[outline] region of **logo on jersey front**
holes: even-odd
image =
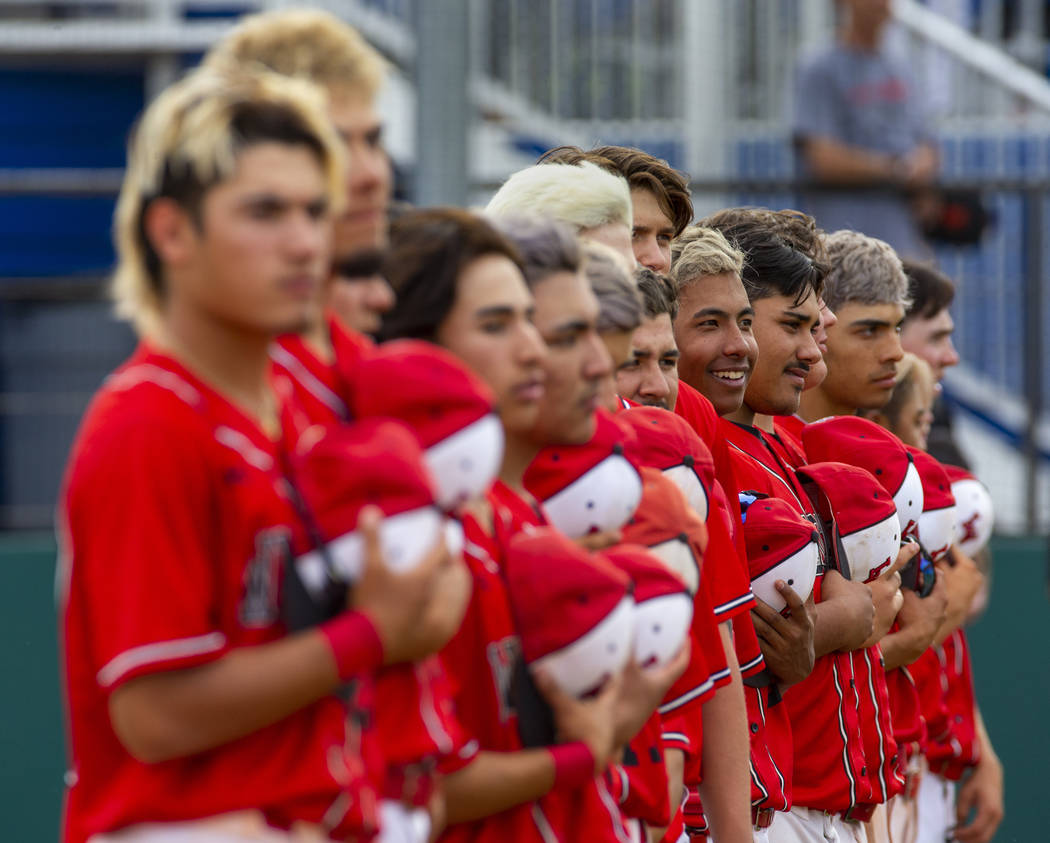
[[[285,564],[292,564],[290,534],[286,527],[280,526],[265,529],[256,534],[254,558],[246,565],[243,577],[243,591],[238,608],[238,615],[241,625],[250,628],[266,627],[276,622],[279,616],[279,587],[282,570]]]
[[[505,723],[516,711],[510,699],[510,690],[515,666],[522,655],[522,650],[520,640],[517,636],[509,636],[489,644],[486,648],[486,655],[489,662],[498,701],[500,722]]]

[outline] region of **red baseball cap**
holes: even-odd
[[[641,667],[666,665],[677,654],[689,633],[693,614],[693,601],[683,580],[645,547],[634,544],[622,544],[603,550],[603,555],[632,579],[634,604],[634,658]]]
[[[637,469],[624,455],[634,434],[608,411],[598,409],[595,433],[587,443],[580,445],[550,446],[542,449],[524,473],[524,485],[542,504],[550,522],[573,539],[590,533],[618,529],[625,524],[637,507],[641,496],[641,480]]]
[[[514,535],[508,545],[504,566],[510,602],[521,640],[525,662],[547,671],[565,693],[579,697],[597,690],[625,666],[632,653],[634,607],[629,576],[599,553],[589,553],[556,529],[544,527]]]
[[[323,589],[331,573],[350,583],[360,575],[364,561],[364,542],[356,527],[361,510],[368,505],[374,505],[385,515],[380,527],[380,541],[386,563],[395,570],[410,570],[437,543],[445,528],[446,518],[435,502],[431,477],[425,465],[417,437],[402,423],[388,419],[367,419],[354,423],[307,430],[293,459],[293,475],[304,505],[311,515],[325,543],[325,550],[314,549],[298,557],[295,563],[306,590],[316,596]],[[334,571],[329,570],[326,554]]]
[[[703,556],[707,545],[707,528],[697,513],[687,504],[684,496],[673,480],[655,468],[643,467],[641,471],[642,483],[642,499],[634,515],[622,531],[625,541],[646,547],[685,583],[691,595],[698,590],[702,573]]]
[[[918,524],[918,535],[920,543],[932,561],[937,561],[946,555],[956,536],[956,516],[955,499],[951,490],[951,484],[942,464],[927,453],[916,448],[908,447],[922,480],[924,496],[924,508]]]
[[[944,463],[942,465],[950,481],[952,493],[956,502],[957,529],[956,542],[964,554],[972,557],[988,543],[994,529],[994,505],[987,488],[971,473],[963,468]]]
[[[809,494],[819,515],[832,525],[833,554],[837,555],[839,571],[854,581],[871,582],[893,563],[900,549],[901,533],[896,507],[888,492],[871,473],[861,468],[839,462],[822,462],[804,466],[796,473]]]
[[[902,535],[916,538],[918,521],[923,509],[922,481],[905,446],[895,435],[870,420],[854,416],[832,416],[807,425],[802,430],[802,440],[807,458],[811,463],[828,462],[841,462],[864,469],[872,475],[892,497],[896,506]]]
[[[636,434],[636,439],[626,456],[638,465],[656,468],[672,479],[682,491],[691,507],[695,510],[702,520],[706,520],[710,504],[708,490],[713,487],[715,476],[714,461],[708,448],[685,419],[670,411],[652,407],[635,407],[620,413],[618,417],[620,421],[631,426]]]
[[[819,533],[816,525],[783,500],[771,497],[758,497],[744,491],[741,495],[742,524],[753,593],[779,613],[787,606],[786,601],[775,587],[776,580],[782,580],[795,590],[804,601],[812,591],[820,559]]]
[[[447,510],[483,493],[498,476],[504,449],[504,432],[495,408],[492,391],[457,358],[440,347],[418,340],[396,340],[378,346],[363,356],[349,375],[352,413],[358,417],[391,417],[402,421],[414,430],[424,448],[426,462],[435,481],[437,500]]]

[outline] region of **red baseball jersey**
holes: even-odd
[[[872,647],[852,652],[855,678],[858,688],[858,714],[864,745],[865,764],[872,793],[870,804],[881,804],[904,790],[904,772],[900,764],[899,749],[893,733],[893,724],[890,701],[881,649],[877,644]]]
[[[948,711],[946,682],[941,667],[937,649],[931,646],[914,662],[907,667],[916,684],[925,728],[925,740],[922,749],[924,756],[931,746],[950,740],[950,716]]]
[[[326,697],[269,726],[224,745],[186,757],[148,765],[134,759],[115,735],[107,709],[111,693],[137,677],[212,663],[236,648],[265,644],[283,637],[278,588],[298,526],[276,444],[237,408],[170,357],[143,346],[105,382],[86,413],[71,454],[61,504],[59,600],[70,753],[63,836],[71,842],[136,823],[190,820],[249,808],[261,809],[271,824],[283,828],[298,820],[325,824],[335,837],[370,836],[375,827],[375,799],[364,774],[359,739],[368,717],[333,696]]]
[[[773,419],[774,431],[782,444],[791,452],[795,465],[802,465],[809,461],[806,457],[801,437],[802,429],[806,426],[806,422],[798,415],[778,416]]]
[[[858,699],[851,654],[832,653],[816,659],[811,675],[785,691],[783,708],[790,722],[789,737],[785,739],[783,729],[771,729],[769,744],[779,768],[791,765],[790,796],[792,804],[837,813],[870,801],[871,795],[858,716]],[[734,463],[734,470],[741,490],[755,491],[785,500],[805,515],[814,515],[783,451],[774,449],[765,435],[758,429],[724,421],[722,426]],[[819,575],[813,589],[815,598],[819,603],[821,579]]]
[[[541,507],[533,499],[525,500],[499,480],[485,496],[491,509],[492,523],[487,525],[470,514],[464,518],[465,556],[473,578],[473,592],[461,628],[440,654],[452,685],[458,717],[466,733],[466,745],[481,751],[514,752],[524,748],[518,733],[517,715],[510,698],[512,671],[521,654],[521,642],[513,619],[502,569],[503,550],[514,533],[548,523]],[[621,811],[601,778],[577,788],[557,788],[539,799],[479,820],[449,826],[440,837],[444,841],[499,841],[536,841],[589,839],[627,843],[629,839]],[[442,766],[447,772],[465,766],[472,759],[449,760]]]
[[[877,646],[863,650],[858,650],[851,653],[858,710],[858,718],[864,749],[864,769],[871,792],[870,799],[860,801],[872,805],[882,803],[903,790],[904,778],[899,766],[900,760],[897,741],[894,736],[890,700],[882,654]],[[805,424],[797,415],[774,420],[775,435],[763,434],[763,439],[780,462],[792,469],[799,468],[807,462],[801,439],[801,431]]]
[[[341,372],[352,370],[357,360],[372,346],[366,337],[345,331],[335,320],[330,318],[328,324],[335,360],[334,364],[323,360],[301,335],[290,334],[280,337],[271,347],[270,355],[277,372],[288,380],[290,391],[290,400],[297,427],[302,428],[314,424],[324,424],[349,421],[351,415],[348,408],[347,387]]]
[[[386,667],[376,675],[374,729],[364,740],[377,742],[365,754],[371,760],[369,773],[383,797],[419,806],[427,804],[436,784],[435,769],[442,756],[452,755],[464,761],[473,754],[456,719],[447,677],[440,659],[436,655],[417,663]],[[294,423],[294,440],[309,426],[349,422],[347,382],[359,360],[373,346],[364,336],[345,330],[331,317],[327,322],[335,359],[333,364],[322,360],[300,335],[282,336],[271,349],[281,391],[285,395]]]
[[[682,752],[684,757],[683,783],[687,789],[695,789],[702,779],[703,718],[690,714],[683,715],[672,714],[662,718],[663,724],[662,742],[665,752],[672,749]],[[679,803],[671,805],[672,816],[663,840],[669,843],[675,843],[684,831],[685,819],[684,811],[686,800],[682,799]]]
[[[713,406],[707,398],[684,382],[680,382],[675,412],[687,421],[711,452],[718,484],[713,491],[711,512],[720,511],[723,520],[708,518],[709,543],[713,545],[711,556],[712,595],[716,614],[721,622],[746,614],[754,605],[749,576],[741,560],[745,558],[742,540],[736,527],[740,522],[739,500],[736,495],[737,487],[725,440],[720,434],[720,420]],[[737,554],[731,554],[725,546],[726,539],[733,544]]]
[[[660,715],[654,712],[642,729],[629,743],[624,752],[622,762],[613,766],[606,772],[606,785],[625,816],[638,819],[654,827],[667,827],[671,818],[669,795],[669,785],[662,738],[663,726]]]
[[[945,693],[945,702],[949,718],[948,735],[946,740],[932,742],[927,748],[926,753],[931,771],[957,782],[966,771],[980,762],[980,748],[978,740],[975,715],[976,707],[971,663],[965,633],[960,629],[954,631],[937,650]]]

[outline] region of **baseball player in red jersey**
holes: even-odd
[[[466,212],[448,209],[413,213],[401,218],[393,232],[392,280],[399,301],[384,325],[383,336],[414,336],[435,340],[466,362],[494,390],[504,428],[507,446],[499,480],[486,496],[487,504],[464,516],[465,554],[474,578],[474,590],[463,625],[442,655],[453,684],[457,710],[480,750],[465,762],[448,759],[444,784],[449,824],[443,836],[450,840],[571,839],[567,823],[583,822],[595,838],[617,840],[622,825],[617,811],[609,812],[596,787],[595,774],[604,769],[613,749],[614,699],[606,694],[594,700],[577,701],[541,685],[553,708],[555,722],[565,743],[554,746],[525,746],[519,733],[518,712],[509,690],[522,653],[500,568],[511,536],[546,519],[522,486],[522,474],[539,447],[532,439],[550,369],[547,349],[530,320],[534,300],[517,269],[518,252],[482,220]],[[532,236],[532,247],[555,259],[550,267],[526,259],[528,278],[542,278],[535,284],[537,301],[546,296],[547,318],[563,313],[570,325],[560,345],[559,375],[569,379],[562,387],[586,393],[609,366],[594,332],[587,298],[561,297],[564,292],[579,294],[578,247],[573,236],[556,226],[537,223],[518,232]],[[593,405],[577,398],[571,418],[586,433],[593,422]],[[631,701],[622,701],[619,710],[633,712]],[[433,236],[436,230],[446,232],[444,239]]]
[[[637,272],[634,285],[618,267],[616,261],[594,247],[588,254],[587,274],[601,306],[600,332],[619,374],[627,363],[639,331],[646,327],[636,290],[642,286],[644,271]],[[743,743],[729,736],[739,734],[739,684],[722,692],[718,700],[708,700],[705,710],[712,741],[706,752],[720,762],[708,767],[710,775],[706,783],[702,783],[699,763],[691,765],[691,785],[699,785],[717,803],[716,812],[736,812],[741,820],[743,776],[737,777],[744,767],[727,760],[743,750]],[[717,515],[712,523],[715,533],[714,559],[717,566],[703,587],[707,589],[716,581],[737,573],[732,556],[723,556],[719,542],[724,533],[722,519]],[[618,409],[628,401],[616,394],[611,380],[601,393],[603,404],[610,409]],[[672,772],[671,788],[678,793],[677,772],[682,766],[679,752],[673,750],[668,756]],[[720,632],[722,652],[728,664],[731,651],[727,621]],[[719,603],[731,602],[747,591],[746,580],[732,576],[730,589],[743,582],[739,591],[733,590],[730,598]],[[706,493],[687,486],[689,494],[697,498],[692,504],[707,511]],[[696,750],[700,749],[699,730],[695,729],[694,756],[699,761]],[[723,834],[729,834],[731,826],[722,820]],[[737,673],[737,665],[731,665],[731,677]],[[666,327],[670,328],[670,317],[665,314]],[[737,834],[745,831],[741,821]],[[669,378],[676,388],[677,379]],[[677,730],[688,734],[689,728]],[[661,381],[668,384],[661,374]]]
[[[677,486],[654,469],[643,468],[640,484],[637,471],[621,452],[635,459],[642,450],[633,446],[639,436],[658,437],[651,425],[633,426],[619,422],[633,419],[630,412],[616,418],[599,409],[596,434],[585,446],[549,446],[533,461],[525,475],[526,486],[542,500],[552,522],[574,537],[583,537],[592,532],[607,533],[622,527],[625,539],[651,547],[663,563],[683,576],[696,596],[692,627],[694,642],[688,666],[644,727],[631,741],[611,783],[626,815],[645,821],[649,830],[667,828],[670,819],[668,793],[673,792],[673,806],[678,807],[681,779],[669,778],[661,738],[661,716],[674,714],[686,722],[671,731],[695,753],[701,746],[700,706],[729,676],[707,594],[700,590],[706,531],[701,520],[690,510]],[[656,421],[677,419],[664,411],[655,411]],[[695,540],[680,544],[681,535],[696,533]],[[708,654],[722,662],[712,670],[708,663]],[[625,526],[623,522],[637,506],[634,516]],[[678,552],[666,545],[681,546]]]
[[[818,273],[810,259],[758,226],[753,226],[750,232],[733,230],[734,239],[749,232],[764,241],[760,258],[777,263],[775,273],[768,268],[760,274],[749,263],[748,278],[753,305],[775,312],[755,314],[761,341],[765,347],[751,381],[742,408],[749,416],[738,420],[751,423],[756,405],[759,409],[782,407],[788,411],[795,409],[803,381],[802,373],[820,358],[820,353],[809,331],[817,324],[818,312],[809,274]],[[849,727],[853,707],[849,702],[856,689],[848,685],[853,667],[842,656],[832,655],[832,664],[818,661],[816,675],[787,691],[788,708],[800,714],[804,708],[798,703],[808,690],[822,685],[833,690],[837,676],[843,681],[839,709],[843,716],[845,736],[841,746],[846,764],[839,764],[841,788],[835,783],[835,767],[818,777],[805,765],[819,763],[819,753],[805,749],[816,736],[806,733],[811,721],[798,724],[799,716],[792,717],[792,731],[796,733],[794,796],[799,805],[818,804],[824,811],[850,811],[858,802],[868,799],[865,764],[851,766],[850,757],[859,758],[859,735]],[[746,487],[741,472],[754,471],[755,490],[786,497],[806,511],[805,502],[793,487],[789,467],[782,456],[759,438],[759,432],[740,438],[741,428],[726,432],[738,458],[737,482]],[[751,290],[765,277],[777,277],[779,286],[773,290]],[[823,791],[806,791],[811,782],[823,785]],[[795,282],[796,288],[779,289]],[[817,818],[795,817],[806,822]],[[772,837],[779,836],[774,826]],[[849,752],[852,744],[858,752]],[[782,833],[792,833],[787,827]]]
[[[890,399],[895,383],[896,366],[902,357],[899,332],[908,295],[908,284],[896,255],[886,244],[855,232],[834,232],[825,238],[831,264],[825,296],[838,317],[838,324],[828,331],[828,376],[824,382],[803,397],[800,414],[808,420],[880,409]],[[901,614],[900,624],[921,624],[928,621],[923,615],[944,612],[944,605],[933,599],[920,601],[909,595],[908,614]],[[867,280],[858,287],[857,278],[862,276]],[[954,579],[949,572],[942,571],[948,580]],[[910,674],[917,678],[915,669]]]
[[[362,777],[359,737],[366,711],[348,710],[335,691],[346,681],[367,676],[384,661],[419,657],[451,634],[428,608],[432,575],[447,557],[443,541],[432,547],[417,572],[400,576],[385,569],[378,549],[375,515],[364,518],[367,558],[355,605],[314,629],[286,635],[282,619],[281,574],[302,523],[282,471],[281,415],[266,351],[272,336],[304,326],[313,312],[328,258],[329,210],[340,194],[337,144],[314,88],[278,77],[196,72],[153,102],[137,128],[116,220],[119,263],[115,283],[121,313],[135,320],[143,344],[93,400],[74,447],[63,491],[59,591],[71,759],[63,834],[65,840],[149,839],[152,832],[179,834],[183,840],[286,839],[280,828],[341,840],[370,836],[375,830],[374,797]]]
[[[684,380],[700,385],[716,407],[681,384],[677,411],[682,414],[683,398],[692,399],[692,404],[707,407],[708,441],[721,443],[724,464],[730,463],[716,413],[738,409],[754,349],[750,331],[751,308],[738,279],[741,257],[719,234],[687,229],[687,235],[676,247],[676,262],[672,271],[679,288],[680,310],[674,326],[682,355],[681,368]],[[791,796],[784,790],[790,778],[790,730],[781,705],[769,708],[756,678],[747,689],[751,747],[753,823],[761,830],[769,827],[774,809],[786,810]],[[732,468],[719,467],[718,452],[713,445],[720,482],[732,484],[734,497],[738,481]],[[788,747],[785,762],[783,749],[779,766],[770,750],[771,746]],[[739,297],[724,296],[739,291]],[[797,630],[804,635],[804,625]]]
[[[905,260],[902,265],[909,278],[909,305],[902,328],[901,342],[904,349],[916,355],[928,364],[936,381],[941,379],[946,368],[956,365],[960,359],[952,344],[953,322],[949,308],[954,296],[954,287],[950,279],[932,267]],[[977,732],[982,747],[981,760],[960,789],[956,807],[957,837],[970,843],[985,843],[993,837],[1003,814],[1003,785],[1002,766],[981,723],[978,711],[976,719]],[[938,458],[947,462],[957,462],[958,453],[946,427],[938,424],[935,417],[933,430],[930,434],[931,449]],[[963,578],[973,577],[974,573],[964,561],[951,569],[952,575],[961,574]],[[973,555],[961,538],[959,545],[964,554]],[[986,600],[986,590],[982,590],[976,601]],[[913,441],[908,443],[926,449],[920,442]],[[974,807],[973,817],[967,816]],[[898,431],[903,440],[906,434]]]

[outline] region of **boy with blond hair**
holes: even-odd
[[[393,575],[382,562],[374,512],[362,518],[369,558],[346,611],[317,627],[288,635],[282,622],[278,583],[304,528],[285,477],[282,444],[286,418],[271,378],[268,349],[273,336],[300,329],[314,319],[328,264],[331,216],[341,208],[342,151],[313,85],[270,74],[223,74],[197,71],[163,93],[148,109],[135,133],[115,218],[118,264],[114,287],[120,313],[133,321],[141,339],[137,351],[104,383],[85,415],[70,457],[59,509],[60,556],[57,583],[70,755],[63,837],[68,843],[167,839],[220,841],[348,838],[375,833],[374,796],[360,772],[360,709],[353,694],[336,695],[341,686],[389,663],[420,657],[436,639],[423,623],[435,569],[448,557],[442,542],[413,574]]]

